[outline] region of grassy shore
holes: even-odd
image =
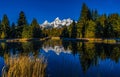
[[[61,40],[74,41],[81,41],[95,43],[117,43],[117,40],[113,38],[114,39],[109,39],[105,38],[107,39],[97,38],[64,38]],[[58,37],[53,37],[50,39],[55,40],[60,40],[62,38]]]
[[[23,38],[11,39],[0,39],[0,42],[22,42],[35,41],[43,41],[49,39],[50,39],[50,37],[46,37],[44,38]]]
[[[88,39],[88,42],[101,43],[106,43],[111,44],[116,43],[118,42],[114,39],[98,39],[100,40],[96,39],[92,40]]]
[[[73,41],[80,41],[89,42],[102,43],[115,43],[119,42],[115,39],[114,38],[110,39],[109,37],[109,39],[105,38],[107,39],[97,38],[64,38],[61,40]],[[46,37],[44,38],[28,38],[14,39],[0,39],[0,42],[22,42],[35,41],[44,41],[48,39],[55,40],[60,40],[62,39],[59,37]]]
[[[51,40],[60,40],[60,37],[51,37]]]
[[[16,57],[8,57],[8,55],[5,55],[5,62],[7,67],[7,71],[3,71],[3,77],[45,77],[45,70],[47,65],[43,57],[42,58],[38,58],[26,56],[21,56],[23,55]],[[6,70],[5,68],[4,70]]]

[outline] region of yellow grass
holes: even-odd
[[[26,42],[31,39],[29,38],[30,39],[26,38],[21,38],[23,39],[7,39],[6,42]]]
[[[103,41],[106,43],[116,43],[116,40],[112,39],[108,40],[107,39]]]
[[[44,77],[45,76],[45,72],[46,66],[47,66],[45,61],[44,58],[38,58],[32,57],[32,58],[28,56],[21,56],[17,57],[9,57],[7,58],[6,56],[6,61],[5,59],[6,63],[7,67],[8,65],[8,69],[7,73],[3,74],[7,76],[4,77]]]
[[[51,37],[52,40],[60,40],[60,37]]]
[[[3,39],[2,40],[0,39],[2,42],[3,40],[7,42],[28,42],[29,40],[42,41],[49,39],[51,38],[49,37],[46,37],[42,38],[24,38],[12,39],[5,39],[7,40]]]

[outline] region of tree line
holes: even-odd
[[[120,36],[120,15],[116,13],[108,15],[105,14],[99,15],[97,10],[92,10],[92,11],[87,7],[85,3],[82,5],[82,7],[81,14],[77,24],[78,29],[77,32],[78,30],[77,34],[78,33],[77,37],[88,38],[119,38]]]
[[[77,22],[73,21],[73,22],[70,26],[66,27],[68,26],[65,26],[61,29],[57,29],[57,28],[50,30],[52,29],[48,29],[43,32],[45,32],[50,36],[56,36],[71,38],[119,38],[120,36],[120,15],[116,13],[110,14],[109,15],[105,14],[99,14],[97,10],[93,10],[89,9],[89,7],[84,3],[83,3],[81,11],[80,16]]]
[[[120,15],[118,13],[108,14],[110,15],[103,14],[99,14],[97,10],[92,10],[84,3],[83,3],[81,11],[80,16],[77,22],[73,21],[73,23],[69,26],[64,26],[61,28],[54,28],[50,29],[42,28],[41,27],[35,18],[32,20],[31,24],[28,24],[26,17],[23,11],[20,12],[19,17],[17,23],[12,23],[12,25],[10,25],[10,22],[7,16],[8,15],[4,15],[1,21],[0,22],[0,39],[11,38],[40,38],[49,36],[50,37],[54,37],[71,38],[119,38],[120,36]]]
[[[26,17],[23,11],[21,11],[19,15],[19,17],[17,23],[18,24],[12,23],[12,25],[10,25],[10,22],[6,14],[4,15],[3,16],[3,17],[0,23],[0,39],[13,38],[40,38],[44,37],[44,35],[40,26],[39,25],[39,24],[35,18],[32,20],[31,24],[28,24]]]

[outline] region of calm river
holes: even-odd
[[[2,73],[2,69],[5,64],[5,60],[6,60],[5,54],[10,54],[8,55],[12,56],[20,54],[25,54],[29,55],[33,54],[35,56],[43,55],[47,61],[46,76],[47,77],[120,77],[120,44],[109,44],[95,43],[79,42],[75,42],[56,40],[47,40],[49,41],[41,42],[34,42],[16,43],[7,43],[1,42],[0,45],[0,76]]]

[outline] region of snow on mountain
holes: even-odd
[[[40,25],[44,28],[48,27],[46,28],[51,28],[51,26],[52,28],[51,23],[49,23],[46,19],[42,25]]]
[[[67,19],[60,20],[58,16],[53,22],[48,22],[47,20],[42,24],[40,25],[44,28],[60,28],[66,25],[67,26],[68,26],[74,21],[69,18]]]

